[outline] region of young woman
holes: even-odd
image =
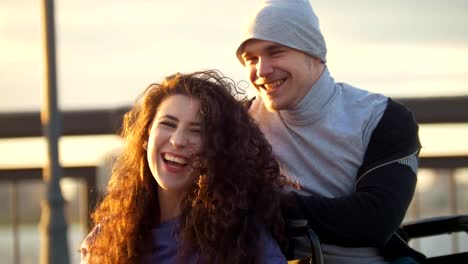
[[[142,97],[124,117],[123,130],[124,145],[123,152],[114,167],[106,196],[92,215],[95,227],[82,244],[82,263],[286,263],[276,241],[281,241],[285,223],[281,215],[279,193],[287,181],[280,173],[278,164],[273,157],[271,148],[255,123],[234,96],[236,90],[233,82],[214,71],[206,71],[189,74],[176,74],[168,77],[160,84],[150,85]]]

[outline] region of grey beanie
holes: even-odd
[[[242,42],[237,50],[236,54],[241,63],[245,65],[241,56],[245,43],[251,39],[256,39],[270,41],[299,50],[314,57],[318,58],[326,63],[326,55],[327,51],[325,41],[319,27],[319,22],[308,0],[266,0],[261,3],[251,19],[242,37]]]

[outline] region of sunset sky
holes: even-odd
[[[112,108],[131,104],[139,93],[150,83],[159,81],[165,76],[173,73],[215,68],[237,81],[245,80],[247,76],[235,56],[242,26],[258,1],[250,0],[223,1],[205,0],[194,1],[184,0],[118,0],[82,1],[63,0],[56,2],[56,19],[58,67],[59,105],[61,109]],[[362,88],[396,97],[426,96],[468,95],[468,0],[415,0],[411,1],[395,0],[358,0],[354,1],[336,0],[311,0],[320,20],[321,28],[328,46],[328,66],[335,80],[345,82]],[[40,110],[43,78],[43,61],[41,0],[0,0],[0,112]],[[468,136],[468,125],[422,126],[421,137],[425,146],[423,155],[468,153],[468,140],[459,140]],[[83,163],[95,163],[106,151],[119,146],[118,139],[112,137],[95,137],[67,138],[62,140],[62,159],[66,164]],[[45,151],[44,142],[38,139],[0,140],[0,166],[20,166],[43,163]]]

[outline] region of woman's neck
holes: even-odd
[[[158,193],[160,212],[160,223],[173,219],[177,217],[181,214],[180,206],[183,195],[182,193],[178,192],[170,191],[160,188],[158,189]]]

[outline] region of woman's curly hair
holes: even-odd
[[[181,218],[179,232],[180,246],[179,261],[198,253],[205,263],[255,263],[260,255],[259,232],[265,228],[277,239],[282,239],[284,228],[284,220],[281,214],[279,193],[287,182],[286,178],[280,174],[279,166],[273,156],[271,147],[255,122],[242,105],[245,98],[235,98],[239,93],[234,82],[230,79],[222,76],[219,72],[211,70],[189,74],[177,74],[169,76],[160,84],[149,85],[142,98],[125,116],[123,124],[124,149],[113,169],[106,196],[92,215],[94,224],[100,224],[100,231],[93,240],[89,252],[90,263],[137,263],[146,239],[151,234],[150,230],[159,224],[159,212],[157,190],[157,184],[150,171],[143,146],[147,141],[151,124],[161,102],[169,96],[176,94],[184,95],[200,100],[200,108],[202,148],[194,168],[199,175],[190,187],[181,204]]]

